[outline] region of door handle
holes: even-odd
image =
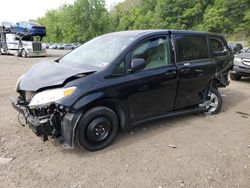
[[[170,71],[165,73],[166,76],[171,78],[172,77],[175,75],[176,75],[176,71]]]
[[[201,69],[195,69],[195,72],[200,73],[205,72]]]
[[[164,74],[169,77],[174,77],[172,76],[176,75],[176,71],[169,71]]]
[[[190,69],[191,68],[184,68],[180,70],[180,73],[185,74],[189,73]]]

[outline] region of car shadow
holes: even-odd
[[[193,115],[189,115],[177,117],[161,119],[150,122],[147,122],[139,125],[120,132],[119,135],[116,140],[118,140],[113,144],[115,145],[119,145],[125,141],[127,144],[131,144],[139,140],[143,139],[147,139],[149,137],[147,136],[152,137],[158,134],[162,134],[162,132],[168,131],[171,129],[188,125],[189,124],[184,123],[180,123],[180,122],[184,122],[193,121],[191,120],[197,117],[196,113]]]
[[[114,152],[122,147],[126,147],[139,141],[143,140],[147,140],[157,135],[170,130],[177,127],[189,126],[190,122],[207,115],[199,114],[187,115],[179,117],[169,118],[157,120],[150,122],[144,123],[132,128],[125,130],[120,130],[116,138],[112,144],[106,148],[102,150],[95,152],[89,152],[79,147],[74,148],[74,150],[69,150],[70,152],[73,151],[73,153],[80,157],[90,157],[94,156],[108,152]],[[241,102],[245,100],[249,96],[237,90],[232,89],[228,88],[220,90],[222,95],[223,101],[223,105],[220,113],[223,113],[229,110],[234,106],[238,105],[240,99]],[[182,123],[186,121],[188,123]],[[63,152],[68,152],[67,150]],[[248,79],[247,82],[250,82]]]
[[[71,152],[78,156],[79,157],[90,157],[99,155],[103,155],[104,153],[115,152],[121,148],[124,147],[128,147],[128,146],[137,142],[141,140],[147,139],[150,137],[154,137],[154,136],[173,128],[173,127],[184,126],[182,125],[176,125],[178,120],[182,122],[190,120],[196,116],[194,115],[190,115],[188,116],[184,116],[176,118],[163,119],[145,123],[139,125],[125,130],[119,130],[117,137],[111,145],[99,151],[93,152],[89,152],[78,146],[73,149],[75,150],[66,150],[62,151],[67,153]]]

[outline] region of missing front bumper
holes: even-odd
[[[75,135],[77,124],[82,114],[81,112],[75,113],[65,112],[62,116],[57,113],[53,113],[49,115],[36,117],[31,114],[28,107],[28,104],[23,101],[18,97],[11,97],[10,99],[13,107],[24,117],[24,124],[28,124],[29,126],[33,131],[36,135],[41,137],[43,141],[47,141],[49,136],[52,136],[52,138],[56,138],[63,147],[67,149],[72,149],[74,146]]]
[[[36,135],[41,137],[43,141],[47,141],[48,140],[48,136],[52,135],[52,127],[50,124],[50,116],[35,117],[30,113],[28,109],[27,104],[21,100],[17,97],[11,97],[10,99],[13,107],[23,116],[25,121]]]

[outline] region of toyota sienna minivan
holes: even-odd
[[[20,113],[18,117],[25,120],[22,124],[28,124],[33,131],[45,141],[50,137],[55,138],[65,147],[72,148],[77,144],[90,151],[99,150],[111,144],[120,129],[124,129],[141,124],[148,121],[195,113],[216,114],[221,110],[222,100],[218,87],[225,87],[229,84],[228,77],[228,72],[233,66],[233,54],[228,46],[226,41],[222,35],[201,32],[170,30],[139,30],[110,33],[94,38],[52,63],[39,63],[34,65],[17,81],[16,88],[18,96],[11,98],[13,107]]]

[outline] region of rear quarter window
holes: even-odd
[[[222,39],[216,38],[210,38],[209,43],[210,41],[210,45],[212,52],[213,56],[215,57],[224,56],[229,54],[229,50],[227,46],[226,41],[225,43]]]
[[[186,35],[188,36],[182,35],[177,35],[176,37],[175,35],[176,50],[176,54],[177,62],[189,61],[196,60],[205,59],[209,58],[209,51],[207,43],[207,40],[205,36],[192,36]]]

